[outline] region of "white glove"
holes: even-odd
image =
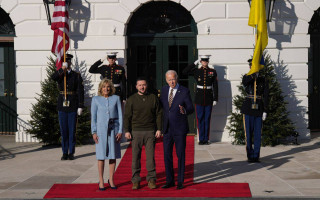
[[[262,118],[263,122],[266,118],[267,116],[267,113],[265,112],[263,112]]]
[[[212,103],[213,106],[217,105],[217,101],[213,101],[213,105]]]
[[[198,65],[200,61],[200,59],[199,59],[195,61],[194,64],[194,65]]]
[[[63,62],[62,65],[63,67],[68,68],[68,63],[67,62]]]
[[[102,63],[103,62],[107,59],[107,56],[104,56],[100,59]]]
[[[78,108],[77,113],[79,116],[82,114],[83,109],[82,108]]]

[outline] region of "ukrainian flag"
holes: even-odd
[[[265,6],[265,0],[252,0],[251,5],[249,18],[248,25],[253,27],[257,26],[257,39],[256,43],[253,57],[252,62],[252,66],[248,74],[249,75],[257,72],[265,66],[260,63],[263,58],[263,51],[266,47],[268,43],[268,36],[266,19]]]

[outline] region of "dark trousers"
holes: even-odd
[[[262,117],[251,116],[249,115],[244,115],[244,126],[246,137],[246,145],[247,155],[248,159],[259,159],[260,155],[261,139],[262,121]],[[252,139],[253,140],[255,141],[252,142]]]
[[[155,136],[155,132],[153,131],[132,131],[132,180],[131,178],[132,183],[136,183],[141,181],[140,173],[141,171],[141,154],[143,145],[145,145],[146,160],[147,178],[146,176],[147,181],[152,180],[156,180],[155,160],[154,157],[155,143],[156,141]]]
[[[182,184],[184,182],[185,162],[185,158],[186,138],[186,134],[182,134],[176,135],[169,123],[169,127],[168,130],[164,135],[163,137],[164,153],[165,169],[166,173],[166,183],[170,183],[174,182],[174,178],[173,159],[173,147],[175,143],[176,152],[178,159],[178,183]]]
[[[202,142],[207,142],[209,139],[210,124],[212,108],[212,105],[204,106],[200,105],[196,105],[196,111],[197,123],[199,135],[199,141]]]
[[[75,148],[76,140],[75,136],[76,126],[77,116],[77,112],[65,112],[59,111],[58,114],[59,116],[60,130],[62,138],[61,142],[62,146],[62,150],[63,154],[74,154],[75,152]]]

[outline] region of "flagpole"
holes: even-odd
[[[66,71],[68,70],[64,70],[64,99],[66,102],[67,98],[67,76]],[[63,31],[63,62],[66,62],[66,35]]]
[[[67,95],[66,90],[66,70],[64,70],[64,91],[65,101],[67,100],[67,96],[66,93]],[[64,58],[64,62],[66,62],[66,56],[65,53],[66,55],[65,48],[65,32],[63,32],[63,46]]]
[[[256,84],[257,76],[255,76],[254,87],[254,105],[256,105]],[[258,38],[257,30],[257,26],[256,24],[254,29],[255,37],[255,45],[257,45],[257,36]]]
[[[54,36],[53,45],[51,51],[56,54],[57,58],[57,60],[56,64],[57,70],[61,68],[62,62],[66,62],[66,51],[68,50],[69,46],[69,36],[68,38],[69,30],[69,21],[68,12],[65,2],[67,0],[56,0],[54,4],[54,9],[53,18],[51,26],[51,28],[54,32]],[[66,71],[68,70],[64,70],[64,93],[63,91],[65,101],[64,101],[63,105],[67,107],[68,107],[69,102],[67,100],[67,94],[66,75]],[[62,57],[63,55],[63,60],[61,59]],[[62,51],[62,47],[63,49],[63,54]]]

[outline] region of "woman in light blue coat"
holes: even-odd
[[[108,183],[112,189],[117,189],[114,183],[113,179],[113,175],[115,170],[116,160],[121,157],[120,146],[120,141],[122,134],[123,120],[121,107],[120,96],[114,95],[115,89],[112,82],[105,78],[100,82],[98,90],[98,96],[93,97],[91,107],[91,126],[93,138],[96,144],[96,157],[98,161],[99,181],[99,190],[105,190],[103,177],[104,171],[104,166],[105,160],[109,159],[109,178]]]

